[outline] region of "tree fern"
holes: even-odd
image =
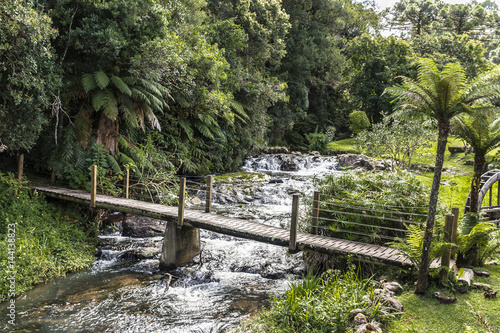
[[[186,119],[181,119],[183,120],[180,120],[179,124],[182,128],[186,134],[189,140],[193,139],[194,135],[194,130],[191,126],[190,122]]]
[[[118,109],[117,102],[113,94],[110,90],[104,90],[104,99],[105,103],[103,108],[102,110],[105,116],[109,119],[113,121],[117,120],[118,113]]]

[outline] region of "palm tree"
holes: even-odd
[[[473,117],[466,115],[461,115],[453,119],[452,124],[452,129],[455,134],[466,141],[474,149],[474,174],[471,182],[470,203],[470,207],[469,211],[473,213],[478,213],[479,209],[479,204],[478,199],[479,195],[481,178],[486,162],[486,154],[496,148],[500,145],[500,118],[493,121],[488,117]]]
[[[441,72],[431,59],[419,59],[418,74],[417,82],[407,77],[402,77],[402,85],[387,88],[385,92],[393,96],[398,108],[402,111],[412,111],[427,115],[437,121],[438,137],[433,181],[430,194],[428,216],[423,241],[423,248],[415,293],[420,294],[424,293],[428,285],[429,264],[433,230],[445,151],[448,137],[451,128],[450,121],[455,117],[464,113],[472,114],[477,113],[483,114],[490,111],[494,107],[485,103],[500,97],[500,87],[498,80],[500,73],[500,67],[496,67],[492,70],[477,77],[472,83],[468,84],[463,69],[459,64],[451,63],[447,64]]]

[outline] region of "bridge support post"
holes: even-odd
[[[296,253],[297,251],[296,241],[297,237],[298,216],[299,208],[299,195],[294,193],[293,197],[291,222],[290,233],[289,252],[292,253]]]
[[[96,205],[97,185],[97,167],[96,165],[92,165],[91,170],[91,183],[90,202],[90,207],[95,209]]]
[[[175,222],[168,221],[167,224],[164,236],[163,245],[160,260],[160,267],[169,269],[184,265],[192,261],[193,258],[201,252],[199,229],[185,226],[180,229]]]
[[[440,272],[440,280],[443,281],[447,281],[449,276],[449,272],[448,270],[450,264],[451,250],[452,249],[450,249],[443,254],[441,260],[441,266],[443,266],[447,268],[447,269],[442,269]],[[445,238],[446,242],[450,243],[452,239],[454,219],[454,215],[450,214],[446,214],[445,221]]]
[[[208,175],[207,180],[206,201],[205,213],[211,213],[212,199],[212,193],[213,181],[213,177]]]
[[[320,194],[319,190],[314,192],[313,204],[312,215],[312,219],[311,234],[318,234],[318,225],[320,200]]]

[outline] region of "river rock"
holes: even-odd
[[[133,237],[148,237],[163,236],[166,226],[166,221],[145,217],[140,216],[132,214],[127,214],[123,222],[123,235]]]
[[[477,289],[484,290],[484,291],[491,290],[492,288],[492,286],[488,284],[483,283],[473,282],[473,286]]]
[[[135,249],[129,252],[128,254],[133,257],[139,259],[151,259],[155,257],[160,251],[160,249],[156,247],[146,247],[148,248],[143,248]]]
[[[489,299],[490,298],[496,298],[497,294],[497,291],[493,290],[486,290],[484,293],[484,297]]]
[[[123,228],[123,227],[122,223],[126,215],[127,214],[119,213],[113,213],[111,214],[110,214],[101,222],[100,231],[101,234],[106,235],[112,234],[116,232],[122,232]]]
[[[403,288],[399,283],[395,282],[387,282],[383,283],[383,288],[387,290],[392,292],[395,296],[396,295],[400,294],[403,290]]]
[[[359,326],[356,332],[359,333],[382,333],[382,329],[380,328],[380,324],[377,322],[373,322],[371,323],[364,324],[360,326]]]
[[[474,269],[473,270],[475,276],[485,277],[489,277],[490,275],[491,274],[487,271],[483,271]]]
[[[361,326],[359,325],[367,324],[368,322],[368,320],[366,316],[362,313],[358,313],[354,318],[353,320],[353,324],[356,326]]]
[[[457,300],[455,296],[448,296],[440,292],[436,292],[435,291],[434,296],[440,303],[445,304],[451,304],[457,302]]]
[[[367,170],[371,170],[375,169],[374,162],[373,158],[368,157],[363,154],[343,154],[337,156],[339,166],[352,168],[356,169],[357,168]]]

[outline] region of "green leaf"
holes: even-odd
[[[94,77],[92,74],[86,73],[87,74],[83,74],[81,79],[81,83],[86,93],[90,92],[89,91],[94,89],[97,88],[97,84],[95,80],[94,81]]]
[[[111,80],[116,87],[118,88],[121,93],[127,95],[127,96],[131,96],[132,94],[132,92],[127,84],[120,78],[114,75],[112,75],[111,78]]]
[[[104,90],[100,90],[92,94],[92,105],[95,111],[98,111],[107,103],[106,98],[106,94]]]
[[[118,163],[114,157],[108,154],[106,154],[106,159],[110,168],[111,168],[114,172],[119,173],[121,172],[121,169]]]
[[[105,116],[109,119],[113,121],[117,121],[118,111],[119,111],[117,105],[115,98],[111,91],[107,90],[105,90],[105,98],[104,96],[105,104],[103,110]]]
[[[106,74],[102,71],[96,71],[93,76],[98,87],[102,89],[106,88],[109,85],[110,81],[110,80]]]

